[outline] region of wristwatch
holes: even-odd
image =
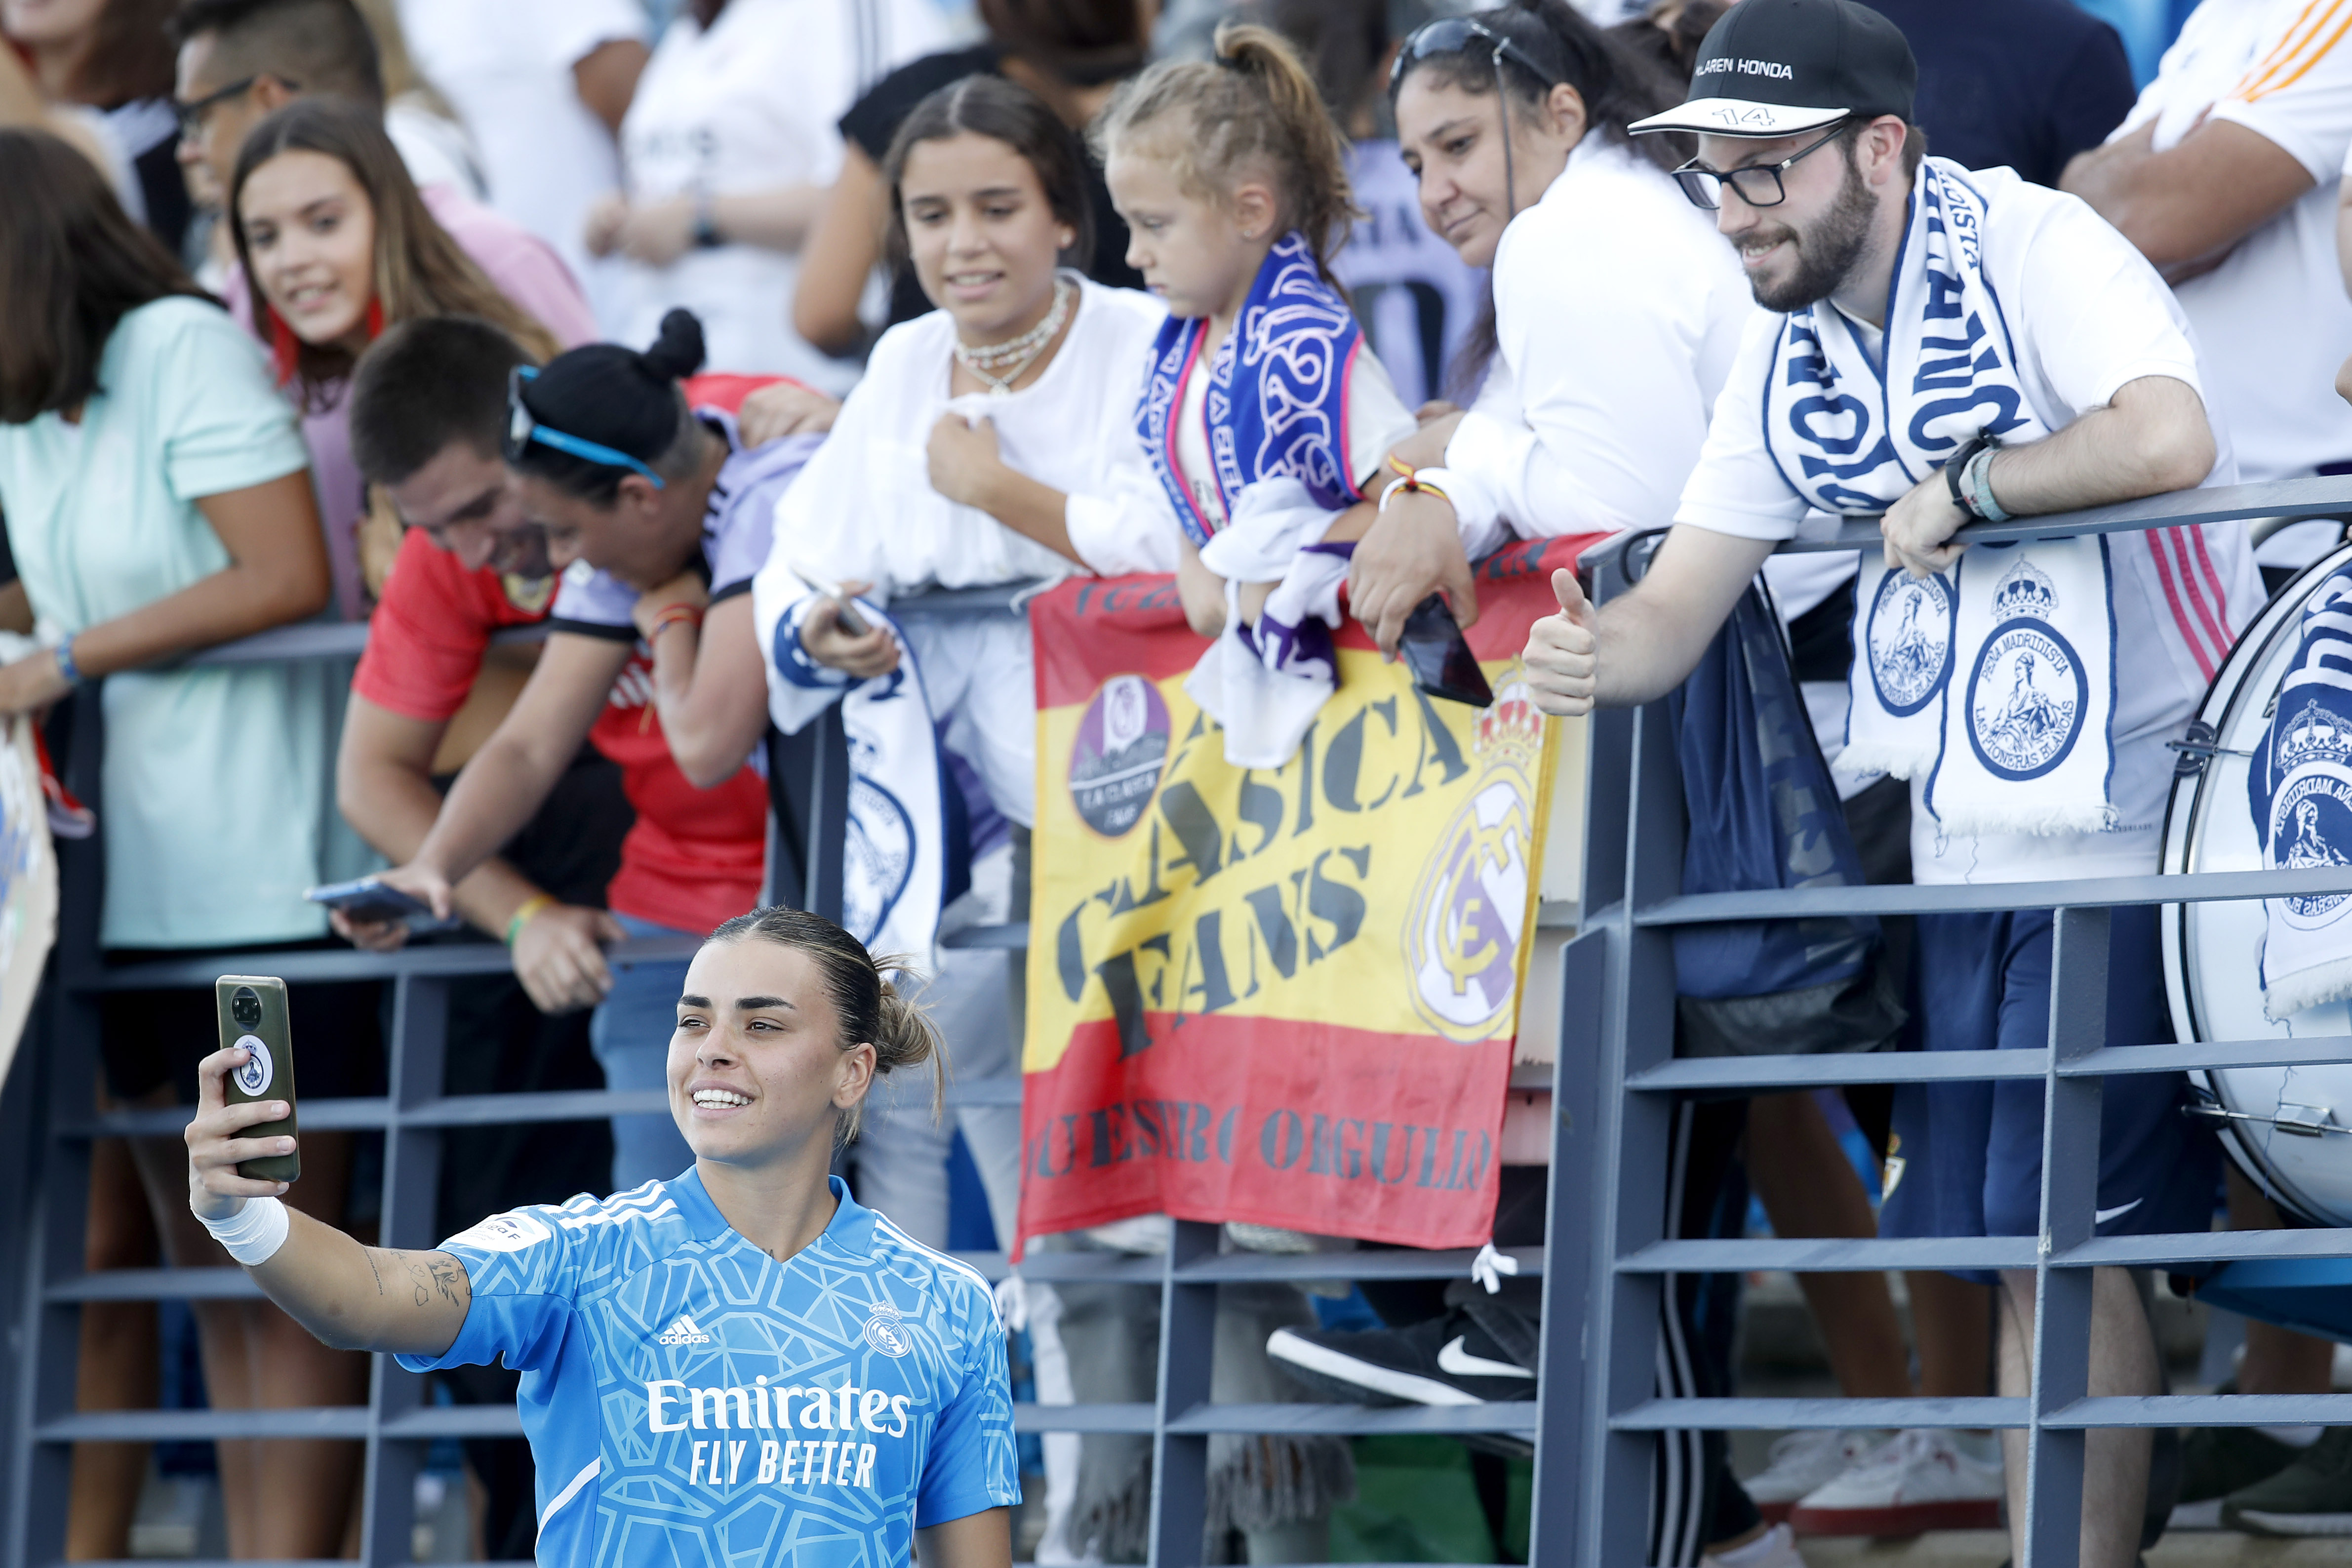
[[[721,247],[726,243],[716,226],[710,193],[706,189],[698,188],[694,196],[694,220],[692,233],[692,243],[696,248],[707,249]]]

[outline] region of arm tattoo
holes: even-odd
[[[385,1294],[382,1275],[375,1263],[375,1248],[362,1248],[369,1263],[380,1297]]]

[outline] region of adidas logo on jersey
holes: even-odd
[[[681,1313],[667,1330],[656,1337],[656,1343],[667,1346],[677,1346],[711,1343],[711,1337],[698,1328],[689,1315]]]

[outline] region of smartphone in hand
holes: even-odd
[[[414,931],[426,931],[450,929],[456,922],[436,919],[429,903],[371,877],[309,889],[305,898],[344,914],[347,919],[361,924],[379,924],[404,920]]]
[[[1413,675],[1416,687],[1425,693],[1482,708],[1491,706],[1495,697],[1482,669],[1442,596],[1433,593],[1418,605],[1405,622],[1398,650]]]
[[[240,1136],[257,1138],[299,1135],[295,1109],[296,1094],[286,986],[281,978],[224,974],[215,983],[219,1039],[223,1048],[243,1046],[251,1056],[229,1072],[224,1081],[227,1103],[236,1104],[268,1100],[284,1101],[289,1108],[287,1117],[247,1129]],[[299,1148],[294,1152],[239,1162],[237,1173],[251,1180],[291,1182],[300,1178]]]
[[[792,566],[793,573],[813,590],[834,602],[837,615],[836,623],[844,635],[854,637],[865,635],[870,627],[857,611],[852,596],[839,585],[814,575],[796,566]]]

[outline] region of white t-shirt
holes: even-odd
[[[401,22],[415,64],[463,118],[481,157],[491,205],[553,247],[582,282],[604,331],[618,331],[619,263],[590,258],[583,244],[587,210],[599,197],[623,184],[618,149],[612,132],[580,99],[572,67],[606,42],[645,38],[647,18],[637,0],[502,0],[488,6],[478,0],[399,0]]]
[[[1403,405],[1381,362],[1367,341],[1349,366],[1347,433],[1349,478],[1360,484],[1384,468],[1388,452],[1417,428],[1413,414]],[[1203,353],[1184,383],[1176,415],[1175,444],[1178,473],[1203,516],[1215,527],[1222,527],[1227,516],[1218,488],[1210,447],[1206,413],[1209,355]]]
[[[703,189],[714,195],[805,184],[828,185],[837,175],[844,150],[836,121],[866,88],[899,64],[943,47],[949,40],[942,12],[929,0],[731,0],[707,32],[687,13],[674,20],[653,53],[622,128],[626,188],[633,203],[654,202]],[[631,298],[618,336],[630,344],[651,342],[666,310],[683,306],[701,317],[711,366],[736,373],[788,374],[838,394],[856,381],[856,366],[818,353],[793,331],[788,318],[798,269],[797,257],[745,244],[689,250],[665,269],[626,263]]]
[[[2120,826],[2098,835],[1946,837],[1922,800],[1926,775],[1913,782],[1913,879],[1922,883],[1979,882],[2152,873],[2174,760],[2163,742],[2178,736],[2210,682],[2207,665],[2258,609],[2263,598],[2241,523],[2192,530],[2110,533],[2117,679],[2111,795]],[[2147,375],[2170,376],[2203,392],[2195,337],[2171,291],[2135,248],[2084,203],[1997,169],[1969,176],[1986,199],[1982,266],[2017,347],[2017,375],[2036,416],[2053,432],[2108,403],[2120,386]],[[1809,512],[1768,449],[1760,404],[1782,318],[1759,313],[1744,340],[1674,521],[1735,536],[1778,541],[1793,537]],[[2207,485],[2236,482],[2228,443],[2217,422],[2218,461]]]
[[[776,505],[775,557],[835,581],[863,580],[882,602],[928,585],[963,587],[1070,575],[1072,562],[979,510],[950,501],[930,486],[926,449],[932,430],[948,409],[955,326],[947,311],[938,310],[885,332],[824,445]],[[1037,381],[1013,393],[957,400],[990,417],[1003,460],[1016,471],[1066,494],[1065,523],[1087,567],[1105,575],[1175,570],[1177,523],[1136,430],[1133,416],[1165,307],[1149,295],[1079,280],[1081,294],[1068,334]]]
[[[2196,329],[2215,409],[2228,425],[2242,479],[2259,481],[2308,475],[2319,465],[2352,459],[2352,408],[2333,392],[2336,371],[2352,349],[2352,310],[2338,259],[2336,224],[2338,185],[2352,142],[2352,0],[2205,0],[2189,17],[2116,137],[2156,121],[2155,150],[2173,147],[2207,116],[2243,125],[2295,157],[2317,184],[2241,242],[2214,270],[2179,285],[2178,296]]]
[[[1454,501],[1467,552],[1475,560],[1507,540],[1659,526],[1671,513],[1706,436],[1709,416],[1748,322],[1759,316],[1733,249],[1662,172],[1633,150],[1589,134],[1570,153],[1567,165],[1537,204],[1520,213],[1503,234],[1494,268],[1497,354],[1480,395],[1448,445],[1444,466],[1457,479]]]

